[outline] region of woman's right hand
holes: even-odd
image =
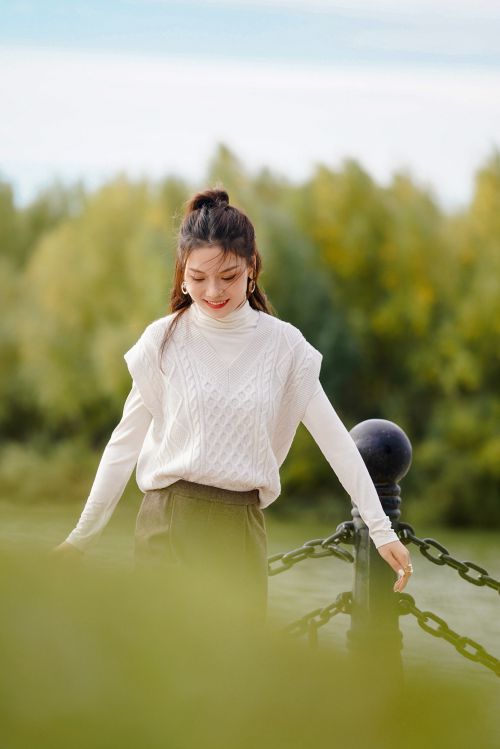
[[[59,556],[65,558],[70,558],[75,559],[83,557],[84,552],[72,544],[66,541],[65,541],[57,546],[52,548],[49,553],[52,557],[52,555]]]

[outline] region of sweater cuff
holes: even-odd
[[[80,539],[74,531],[72,531],[65,540],[65,542],[73,546],[81,552],[85,552],[92,542],[93,539],[86,542]]]
[[[400,540],[397,534],[394,530],[390,530],[380,529],[381,530],[376,530],[369,534],[373,542],[377,549],[381,546],[388,543]]]

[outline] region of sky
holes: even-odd
[[[12,183],[18,203],[28,202],[40,188],[56,179],[70,183],[81,178],[92,188],[119,172],[154,178],[175,174],[202,188],[209,160],[220,142],[230,147],[251,174],[264,167],[295,181],[307,179],[319,162],[337,170],[347,158],[355,158],[381,184],[387,184],[395,171],[406,171],[450,211],[467,203],[472,195],[474,173],[500,143],[500,0],[398,0],[332,0],[226,0],[171,2],[167,0],[0,0],[0,177]]]

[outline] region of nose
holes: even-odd
[[[207,285],[207,296],[209,300],[215,300],[219,298],[222,292],[222,288],[218,282],[211,282],[209,281]]]

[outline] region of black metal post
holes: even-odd
[[[390,669],[393,676],[402,680],[402,663],[401,656],[402,642],[397,605],[397,595],[393,590],[396,574],[382,557],[369,537],[368,529],[359,514],[357,507],[353,504],[352,509],[355,555],[351,621],[351,626],[347,633],[347,648],[353,656],[361,656],[362,662],[367,659],[384,670]],[[397,482],[406,475],[411,464],[412,452],[411,443],[404,431],[393,422],[382,419],[370,419],[357,424],[350,432],[365,463],[378,493],[384,512],[390,517],[393,528],[397,531],[400,514],[400,488]]]

